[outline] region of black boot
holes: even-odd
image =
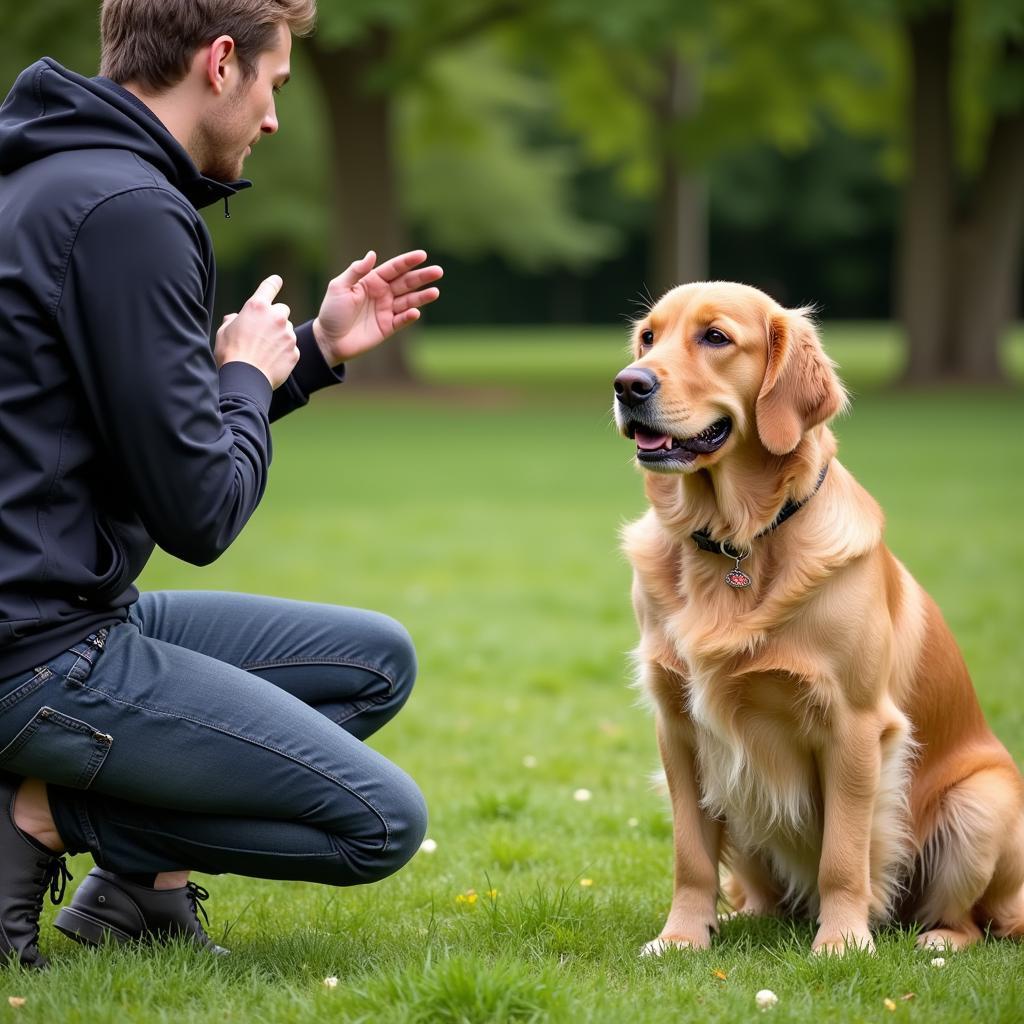
[[[0,966],[16,957],[25,966],[44,970],[49,965],[38,949],[39,921],[47,888],[53,904],[58,904],[63,897],[67,880],[71,878],[63,858],[54,854],[19,829],[14,822],[14,799],[23,779],[3,773],[0,777]]]
[[[155,890],[98,867],[92,869],[76,891],[69,906],[62,909],[55,920],[55,928],[74,940],[92,946],[105,942],[156,941],[177,937],[186,937],[215,955],[225,955],[228,951],[214,943],[206,933],[198,915],[209,921],[201,901],[208,898],[209,892],[191,881],[177,889]]]

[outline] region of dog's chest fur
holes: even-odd
[[[796,709],[797,698],[794,681],[760,674],[737,678],[724,678],[714,671],[703,672],[691,665],[683,697],[693,728],[702,805],[712,816],[726,819],[734,845],[748,850],[766,842],[819,849],[821,830],[821,799],[814,759],[808,744],[807,724]]]
[[[790,645],[784,628],[768,635],[744,628],[737,602],[717,571],[711,578],[691,581],[689,597],[680,597],[678,584],[669,588],[662,574],[651,580],[637,567],[637,598],[645,607],[641,661],[655,661],[665,670],[658,679],[646,679],[648,693],[663,710],[682,716],[692,729],[702,804],[710,815],[725,820],[732,844],[741,850],[766,853],[793,892],[812,890],[823,830],[821,793],[813,750],[827,721],[827,702],[814,680],[815,666],[807,665],[807,675],[772,668],[793,663]],[[778,656],[784,645],[787,657]]]

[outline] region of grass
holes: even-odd
[[[636,950],[659,930],[670,899],[671,835],[665,805],[647,781],[657,762],[650,719],[627,686],[635,631],[628,600],[629,571],[617,550],[617,529],[643,508],[640,481],[608,415],[610,377],[622,363],[621,332],[425,332],[416,354],[427,376],[466,389],[466,399],[361,395],[354,386],[277,425],[272,480],[264,503],[232,551],[203,571],[157,556],[144,577],[145,586],[240,589],[378,608],[402,618],[418,640],[421,682],[405,711],[372,742],[418,778],[429,801],[435,854],[420,853],[401,873],[377,885],[346,890],[226,877],[208,879],[214,935],[234,950],[223,962],[184,949],[85,951],[45,927],[44,946],[56,968],[44,977],[12,972],[0,977],[0,1020],[52,1022],[481,1022],[755,1021],[754,992],[769,987],[781,998],[772,1021],[1024,1021],[1024,951],[1012,943],[988,942],[933,969],[904,932],[882,932],[876,956],[811,959],[809,926],[772,921],[733,921],[711,951],[640,961]],[[1019,394],[901,395],[878,389],[899,365],[894,339],[883,329],[825,332],[857,396],[852,414],[838,424],[843,459],[887,509],[889,543],[940,603],[961,643],[990,721],[1017,758],[1024,761],[1020,624],[1024,619],[1024,546],[1019,511],[1024,503],[1024,407]],[[27,998],[19,1010],[8,1007],[4,994]],[[71,867],[80,877],[90,865],[80,857]]]

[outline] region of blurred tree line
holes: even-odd
[[[917,382],[1002,380],[999,342],[1020,307],[1024,226],[1024,0],[652,0],[321,0],[318,32],[295,47],[292,81],[280,98],[281,135],[246,164],[259,191],[238,197],[229,223],[210,215],[220,261],[224,309],[238,307],[255,280],[272,270],[285,275],[288,301],[304,309],[317,298],[327,267],[340,268],[372,247],[384,256],[420,244],[447,268],[443,302],[429,312],[433,322],[614,322],[677,282],[709,277],[747,280],[791,305],[815,302],[824,317],[899,317],[909,345],[908,379]],[[88,75],[97,69],[98,4],[77,0],[37,0],[7,13],[0,68],[6,85],[26,63],[45,53]],[[393,378],[409,374],[403,344],[391,344],[366,370]]]

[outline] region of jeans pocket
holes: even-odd
[[[21,776],[39,778],[46,782],[75,789],[87,789],[100,771],[113,743],[113,738],[80,720],[63,714],[48,706],[43,706],[0,753],[0,768]]]
[[[0,693],[0,714],[13,708],[23,700],[28,698],[53,677],[54,673],[48,667],[44,666],[35,670],[33,674],[29,679],[17,684],[11,689],[5,693]]]

